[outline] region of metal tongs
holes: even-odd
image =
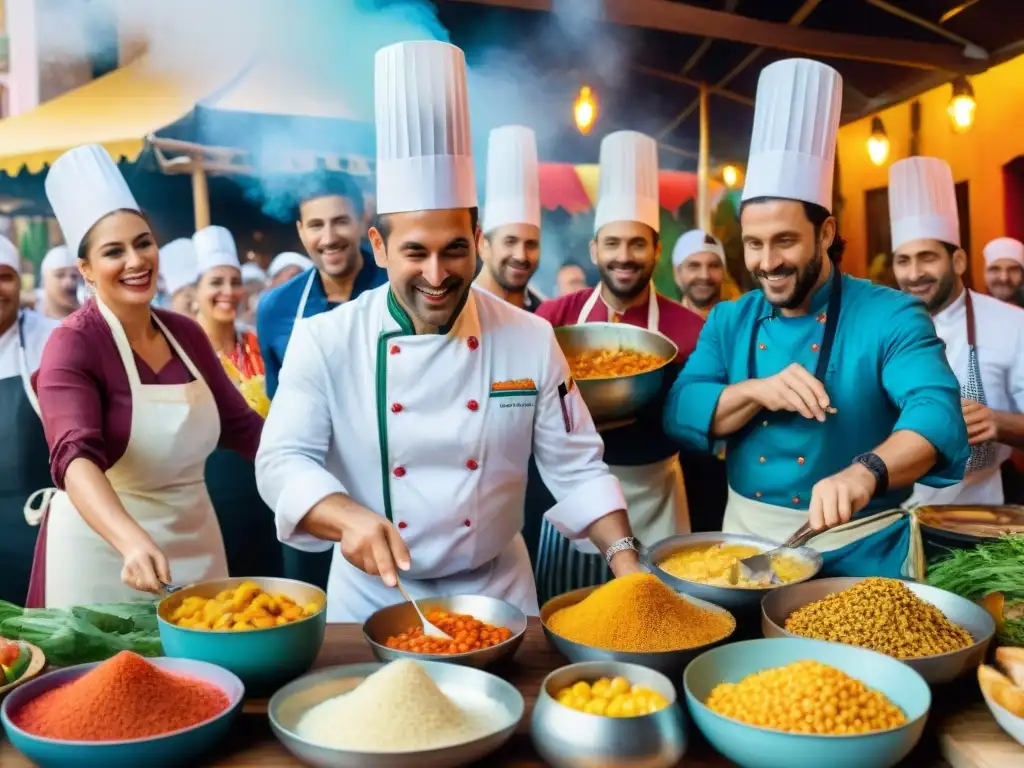
[[[773,558],[783,550],[800,548],[821,532],[813,529],[809,523],[804,523],[787,541],[777,548],[738,561],[731,566],[729,577],[730,584],[736,585],[740,579],[758,582],[769,581],[772,585],[782,584],[772,566]]]

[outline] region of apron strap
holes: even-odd
[[[647,329],[651,331],[658,332],[660,319],[660,311],[657,299],[657,293],[653,282],[649,283],[648,306],[648,318]],[[601,296],[601,287],[600,283],[592,292],[585,303],[578,316],[575,325],[584,324],[593,310]],[[609,315],[612,310],[608,309]]]
[[[26,316],[24,312],[20,312],[18,319],[19,347],[19,361],[20,373],[25,393],[28,400],[32,408],[38,416],[42,419],[40,406],[35,392],[31,383],[31,372],[28,363],[24,331],[24,325]]]
[[[976,341],[976,333],[975,318],[972,299],[970,290],[965,287],[965,305],[966,315],[967,337],[968,346],[973,348],[977,346]]]
[[[180,345],[176,339],[156,313],[153,313],[152,316],[158,328],[161,330],[168,342],[191,373],[196,381],[203,381],[204,378],[191,359]]]
[[[41,523],[51,501],[54,495],[59,492],[57,488],[44,488],[36,491],[30,495],[23,507],[23,513],[27,524],[31,526],[37,526]]]
[[[318,273],[317,269],[313,268],[309,277],[306,282],[304,289],[299,302],[295,319],[296,323],[304,317],[304,313],[308,298],[311,292],[314,281]]]

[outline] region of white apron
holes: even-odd
[[[130,382],[132,401],[131,431],[126,452],[105,474],[127,511],[153,538],[169,560],[173,582],[181,585],[228,576],[223,539],[204,482],[205,461],[217,446],[220,434],[220,418],[213,395],[197,368],[156,314],[153,320],[196,380],[182,385],[142,385],[129,342],[116,316],[97,299],[97,305],[110,328]],[[46,607],[61,608],[100,602],[116,602],[149,599],[147,595],[121,583],[122,556],[87,525],[65,492],[57,492],[50,503],[46,548]]]
[[[690,532],[689,512],[682,470],[678,454],[652,464],[631,466],[609,466],[610,470],[620,481],[628,506],[628,516],[633,533],[643,544],[652,545],[671,536]],[[648,330],[659,333],[659,310],[656,291],[652,282],[648,303]],[[584,324],[600,298],[600,286],[591,293],[575,323]],[[588,540],[577,545],[584,551],[597,553]]]

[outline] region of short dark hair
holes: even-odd
[[[390,214],[378,214],[375,218],[374,226],[379,232],[386,246],[391,233]],[[471,221],[471,229],[475,232],[477,228],[479,220],[479,208],[475,206],[468,209]]]
[[[342,197],[350,201],[356,215],[361,218],[365,211],[365,201],[362,191],[353,177],[347,173],[322,171],[302,177],[295,191],[295,220],[301,220],[301,208],[303,203],[315,199],[332,196]]]
[[[822,227],[827,219],[832,216],[831,212],[823,206],[813,203],[779,197],[764,196],[744,200],[741,204],[738,217],[742,218],[743,212],[748,205],[777,201],[792,202],[800,202],[806,217],[813,227],[816,240],[820,236]],[[846,240],[840,236],[838,228],[838,220],[836,220],[836,232],[832,243],[827,250],[827,254],[836,265],[840,265],[846,246]]]
[[[155,239],[156,233],[151,221],[146,213],[137,210],[124,208],[113,211],[103,216],[93,224],[82,238],[79,244],[77,255],[79,259],[85,261],[88,257],[88,253],[91,247],[91,239],[96,225],[101,221],[114,214],[123,212],[134,214],[143,220],[149,227]]]

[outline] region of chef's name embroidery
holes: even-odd
[[[536,397],[538,393],[535,381],[531,378],[525,378],[523,379],[517,379],[493,382],[490,389],[490,397],[506,398],[527,397]]]

